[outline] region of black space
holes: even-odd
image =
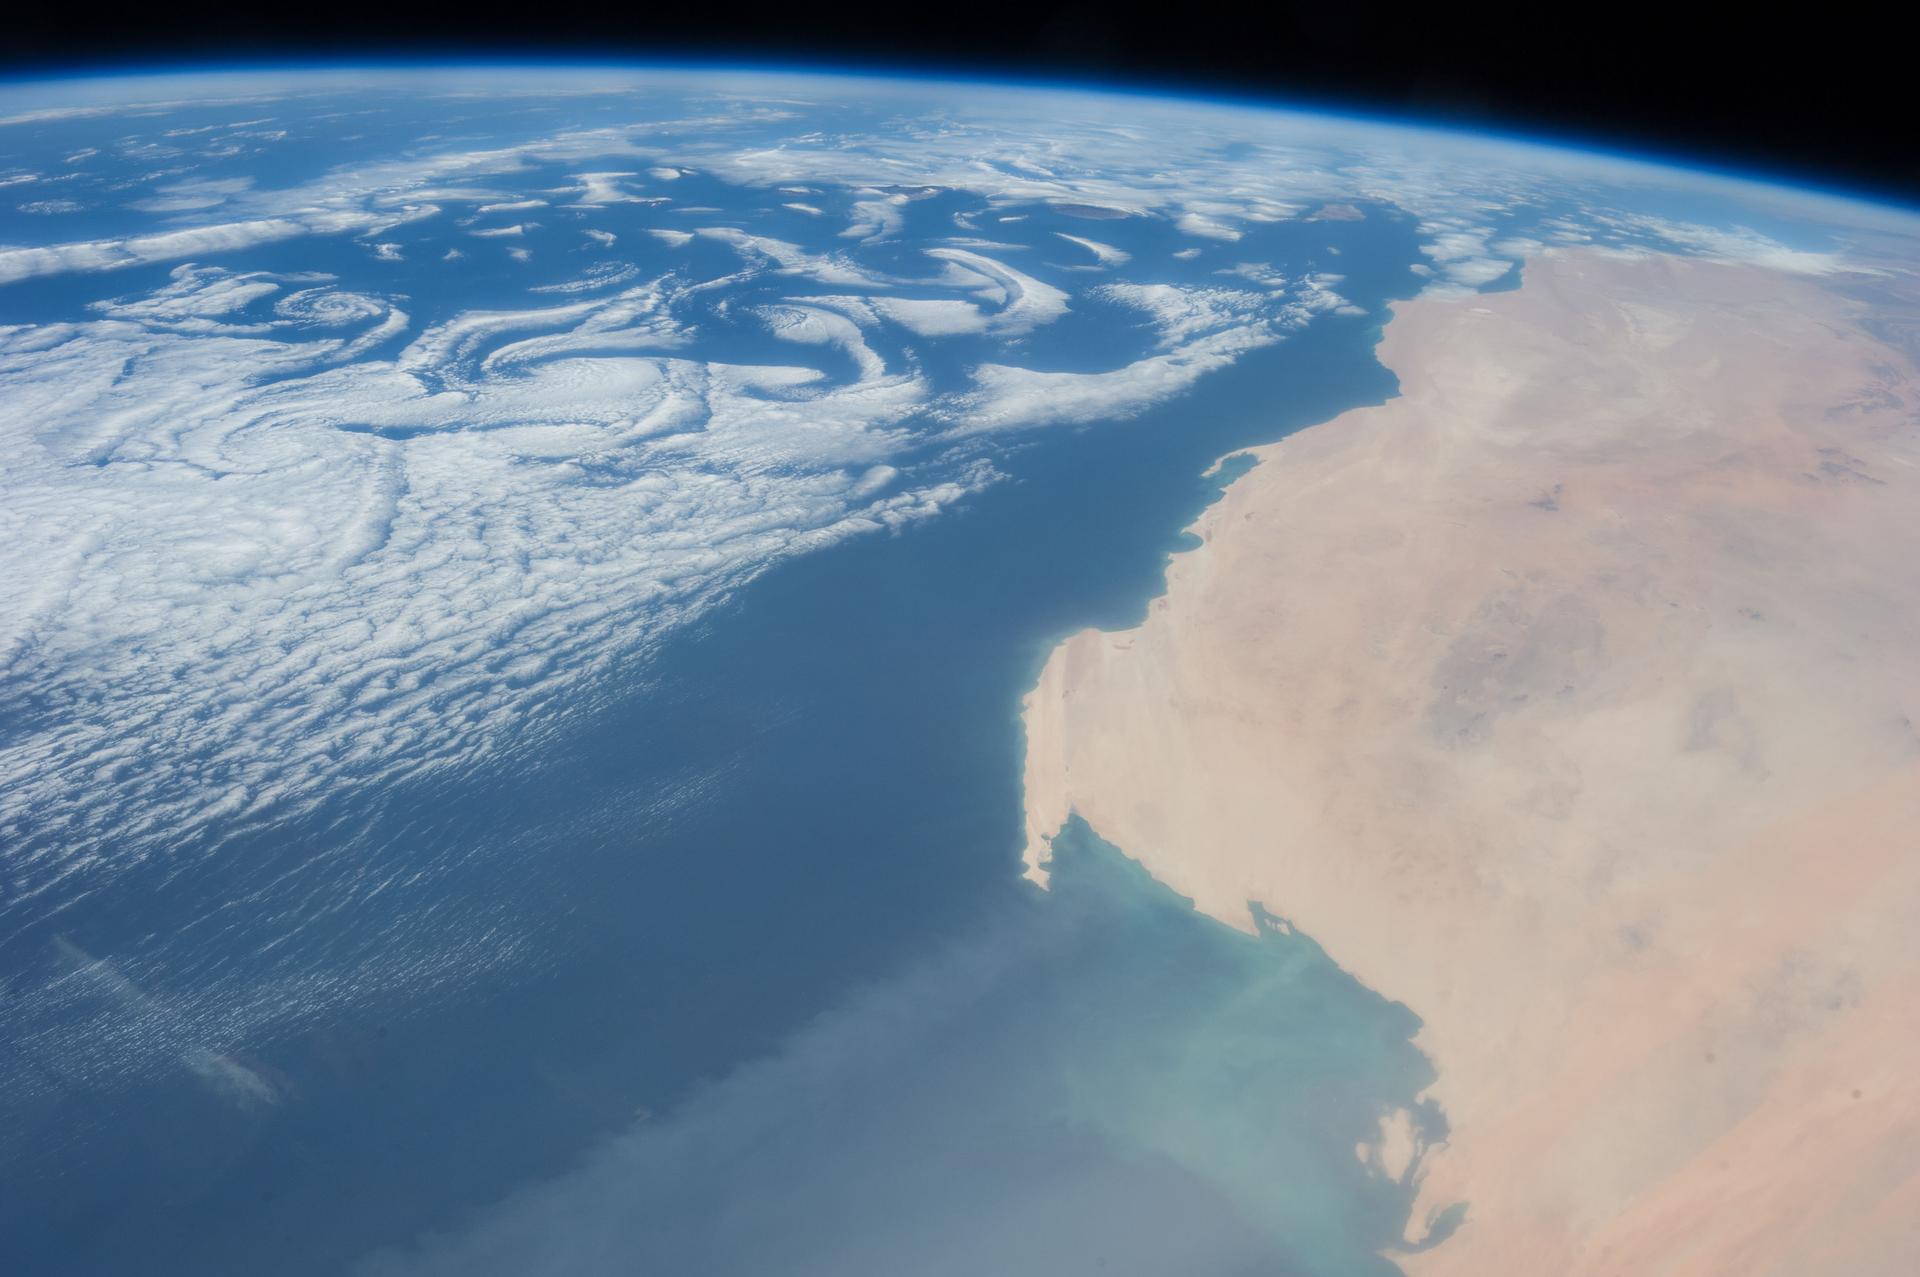
[[[1060,2],[835,4],[830,0],[688,0],[660,5],[472,4],[450,11],[188,2],[100,16],[91,6],[34,5],[9,15],[0,69],[15,75],[179,63],[441,58],[691,59],[939,71],[1260,96],[1525,132],[1775,174],[1920,204],[1920,145],[1915,142],[1914,60],[1909,42],[1865,9],[1729,6],[1716,9],[1537,6],[1521,12],[1451,4],[1407,12],[1334,0],[1308,5],[1197,5],[1174,0],[1134,7]]]

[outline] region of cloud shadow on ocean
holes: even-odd
[[[1413,1171],[1394,1180],[1355,1153],[1378,1138],[1382,1114],[1410,1108],[1425,1136],[1438,1137],[1441,1119],[1416,1099],[1433,1074],[1411,1039],[1419,1020],[1346,976],[1314,943],[1260,912],[1261,934],[1251,937],[1200,915],[1076,821],[1055,842],[1052,884],[943,951],[821,1016],[776,1054],[711,1085],[673,1112],[635,1125],[558,1179],[524,1188],[452,1231],[367,1260],[363,1277],[502,1273],[1067,1274],[1248,1273],[1388,1277],[1413,1199]]]

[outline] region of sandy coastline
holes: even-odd
[[[1173,560],[1167,591],[1137,630],[1076,634],[1054,651],[1026,704],[1029,867],[1043,880],[1047,841],[1072,811],[1210,914],[1247,928],[1253,900],[1310,934],[1360,980],[1418,1012],[1452,1136],[1420,1154],[1391,1113],[1377,1160],[1421,1178],[1417,1216],[1464,1200],[1467,1220],[1448,1243],[1399,1260],[1413,1274],[1887,1274],[1920,1250],[1920,830],[1920,378],[1906,353],[1875,338],[1866,306],[1823,282],[1755,267],[1569,252],[1535,258],[1517,292],[1398,306],[1379,352],[1404,394],[1271,445],[1193,528],[1205,545]]]

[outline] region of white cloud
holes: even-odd
[[[344,210],[316,210],[302,217],[271,218],[215,224],[133,237],[76,242],[29,248],[0,249],[0,286],[40,276],[72,272],[95,272],[237,252],[248,248],[312,234],[376,234],[437,212],[430,206],[417,206],[380,213]]]
[[[1270,112],[1012,92],[954,103],[906,86],[884,126],[820,125],[828,107],[718,107],[634,117],[483,149],[413,139],[279,190],[158,170],[184,160],[142,160],[142,210],[94,196],[105,161],[62,172],[63,153],[17,145],[9,190],[43,196],[42,179],[123,221],[84,241],[0,247],[0,282],[191,263],[138,295],[0,330],[0,452],[6,459],[0,529],[0,719],[27,725],[0,736],[0,843],[39,830],[7,868],[28,893],[88,859],[139,854],[198,822],[261,820],[355,780],[493,763],[552,727],[574,688],[640,652],[782,557],[935,514],[993,478],[994,432],[1129,416],[1324,313],[1350,311],[1339,280],[1302,261],[1244,262],[1206,288],[1166,282],[1194,272],[1133,260],[1100,239],[1048,230],[1063,215],[1096,234],[1104,214],[1141,217],[1129,232],[1194,236],[1172,259],[1265,257],[1269,223],[1327,203],[1401,210],[1425,245],[1417,272],[1443,290],[1471,291],[1549,243],[1679,251],[1798,272],[1859,269],[1842,234],[1786,244],[1742,226],[1702,226],[1642,212],[1683,179],[1626,167],[1516,147]],[[537,291],[487,309],[448,313],[412,278],[462,253],[412,230],[455,203],[507,214],[556,202],[584,237],[512,274]],[[644,219],[748,219],[786,197],[800,210],[852,208],[846,234],[798,244],[729,226],[645,227]],[[906,242],[905,191],[931,188],[1017,245]],[[357,237],[357,251],[328,256],[352,281],[231,270],[246,250],[324,236]],[[1075,372],[1024,353],[1067,327],[1115,320],[1113,305],[1137,315]],[[785,339],[761,363],[708,341],[724,315]],[[951,338],[987,352],[956,389],[929,345]],[[1065,242],[1095,255],[1109,290],[1048,264]],[[697,169],[703,207],[665,209],[655,191]],[[816,102],[879,87],[810,81]],[[930,432],[956,451],[927,462]],[[734,202],[716,183],[753,187]]]
[[[1242,232],[1220,220],[1197,212],[1185,212],[1176,219],[1177,228],[1190,235],[1231,242],[1242,239]]]
[[[1058,237],[1085,249],[1092,254],[1102,266],[1121,266],[1131,260],[1131,254],[1112,246],[1086,238],[1061,232],[1054,232]]]
[[[1125,418],[1183,391],[1205,374],[1225,367],[1247,351],[1281,340],[1281,334],[1266,326],[1249,326],[1217,332],[1170,351],[1150,356],[1110,372],[1092,373],[1042,371],[997,364],[984,365],[975,370],[975,391],[947,414],[959,434]]]
[[[840,234],[845,238],[869,241],[897,234],[904,224],[902,209],[907,202],[906,196],[895,195],[857,201],[853,205],[853,224]]]
[[[0,249],[0,284],[71,271],[103,271],[191,257],[225,253],[306,234],[309,229],[294,220],[270,219],[250,222],[225,224],[123,239],[86,241],[31,248]]]
[[[1509,274],[1519,260],[1517,256],[1503,255],[1488,244],[1495,231],[1489,226],[1468,224],[1455,219],[1434,219],[1423,223],[1419,229],[1424,237],[1420,251],[1435,262],[1434,283],[1425,290],[1428,295],[1466,295]]]
[[[989,325],[988,314],[974,302],[948,298],[926,299],[884,297],[872,299],[871,307],[878,314],[920,336],[933,338],[987,332]]]
[[[155,195],[132,203],[130,207],[146,212],[166,213],[195,211],[217,207],[253,186],[252,178],[233,178],[229,179],[189,179],[157,187]]]
[[[633,172],[585,172],[571,175],[580,185],[569,192],[577,195],[575,207],[593,207],[617,204],[635,204],[656,205],[669,203],[664,197],[644,196],[627,189],[624,183],[639,176]]]
[[[28,550],[0,567],[6,687],[35,687],[45,726],[0,746],[0,832],[31,823],[67,848],[101,839],[109,819],[122,850],[211,819],[242,823],[300,807],[339,782],[477,764],[539,731],[572,686],[672,629],[781,556],[932,515],[996,476],[977,448],[919,475],[901,461],[925,442],[907,423],[927,420],[954,435],[1132,414],[1284,331],[1285,306],[1261,295],[1145,287],[1123,297],[1156,321],[1160,351],[1104,373],[1061,374],[990,363],[956,394],[936,394],[913,356],[893,363],[864,331],[882,323],[918,342],[957,335],[1017,340],[1068,313],[1067,290],[970,248],[931,245],[927,278],[894,278],[833,254],[728,227],[650,232],[668,245],[704,238],[733,248],[740,268],[715,280],[640,277],[633,263],[611,263],[551,286],[564,303],[456,314],[414,332],[405,309],[329,280],[182,266],[160,290],[107,304],[87,323],[0,331],[0,388],[10,403],[0,442],[14,458],[0,534]],[[756,312],[796,356],[776,364],[737,364],[698,354],[714,288],[747,277],[793,294]],[[314,219],[172,232],[170,240],[89,245],[83,251],[139,261],[311,233]],[[157,734],[176,743],[164,757],[125,766]],[[814,298],[794,288],[825,283],[839,292]]]
[[[857,325],[843,314],[807,306],[788,305],[763,308],[761,314],[775,336],[783,340],[805,344],[833,346],[853,358],[861,381],[878,381],[886,376],[886,364],[867,344]]]
[[[538,294],[581,294],[600,291],[636,280],[641,276],[640,266],[630,262],[606,262],[595,265],[578,278],[531,286],[528,291]]]
[[[1745,263],[1796,274],[1877,273],[1837,252],[1794,249],[1747,227],[1710,227],[1667,218],[1643,215],[1610,219],[1615,226],[1649,237],[1665,246],[1725,261]]]
[[[1023,333],[1053,321],[1067,312],[1068,298],[1064,291],[996,261],[968,250],[954,247],[935,247],[925,250],[928,256],[948,263],[947,281],[969,289],[977,295],[999,302],[999,308],[987,322],[987,330],[1000,333]]]
[[[702,237],[727,243],[749,263],[774,267],[782,273],[806,278],[837,287],[865,288],[886,282],[884,277],[860,266],[847,256],[813,252],[793,243],[765,236],[754,235],[731,227],[700,228],[696,234]]]
[[[1161,346],[1176,346],[1221,329],[1260,321],[1272,308],[1270,299],[1254,293],[1229,288],[1188,288],[1165,284],[1111,284],[1096,290],[1098,295],[1149,314],[1161,332]]]

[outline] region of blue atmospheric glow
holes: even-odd
[[[800,76],[887,85],[949,86],[959,90],[1093,93],[1111,97],[1307,115],[1333,120],[1543,148],[1670,170],[1679,175],[1790,189],[1822,198],[1909,211],[1920,207],[1906,194],[1793,171],[1729,163],[1704,151],[1662,147],[1600,130],[1534,128],[1507,120],[1469,120],[1375,108],[1353,98],[1213,88],[1179,76],[1103,76],[918,60],[908,63],[852,58],[712,57],[609,59],[591,52],[575,58],[547,53],[531,59],[502,58],[483,48],[468,52],[455,45],[435,50],[316,59],[206,56],[187,62],[130,58],[107,63],[78,61],[0,76],[0,87],[43,91],[61,86],[204,77],[351,74],[357,72],[440,75],[501,70],[530,75],[605,72],[635,74]]]

